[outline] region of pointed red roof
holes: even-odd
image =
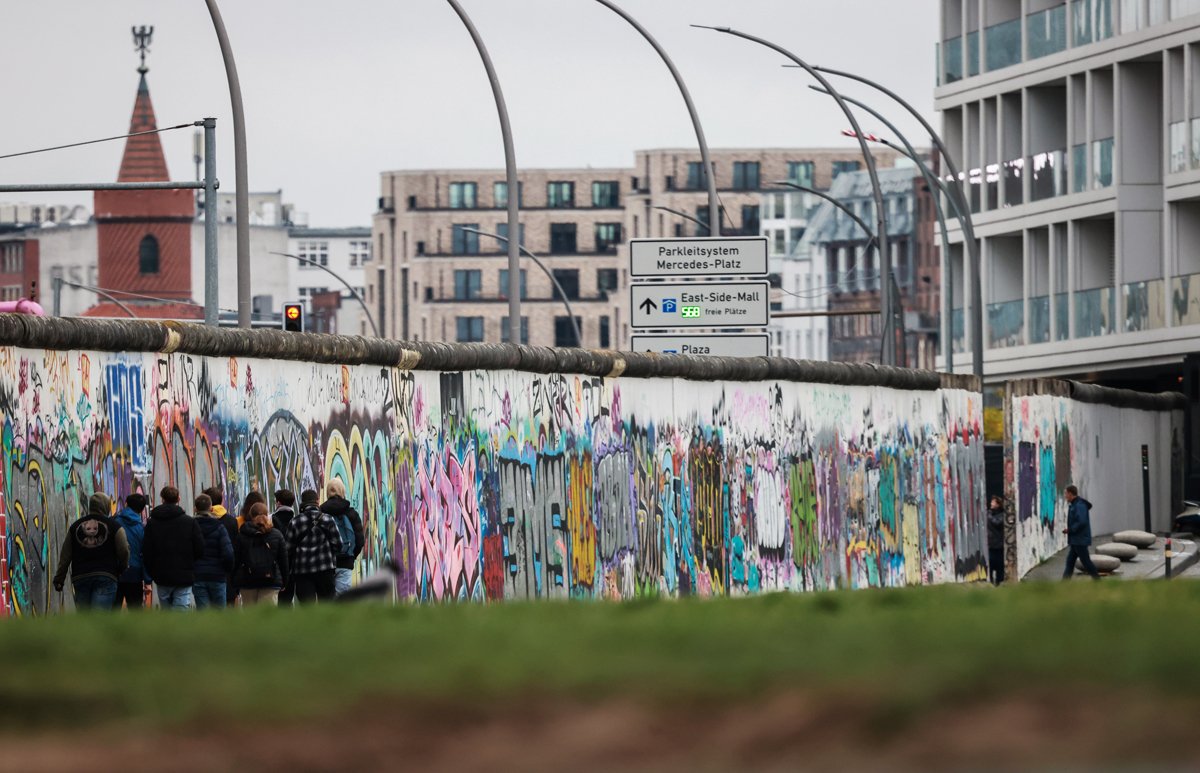
[[[160,139],[158,134],[148,134],[140,136],[127,138],[117,182],[139,182],[166,181],[170,179]],[[129,131],[130,134],[151,131],[157,128],[155,115],[144,72],[140,80]]]

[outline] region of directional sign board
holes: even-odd
[[[631,285],[632,328],[637,329],[706,328],[766,326],[769,322],[769,282],[726,282],[669,284],[663,283]]]
[[[768,274],[767,237],[743,237],[654,239],[632,239],[630,245],[631,277],[763,276]]]
[[[764,335],[699,335],[636,335],[632,337],[632,351],[661,353],[740,357],[768,357],[768,337]]]

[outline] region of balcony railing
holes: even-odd
[[[1055,337],[1055,341],[1063,341],[1068,340],[1070,331],[1069,328],[1069,293],[1059,293],[1054,296],[1054,309],[1056,326]]]
[[[1076,292],[1075,297],[1075,315],[1076,319],[1075,338],[1083,338],[1110,334],[1114,331],[1115,303],[1116,295],[1112,288],[1108,287]]]
[[[1066,5],[1060,5],[1043,11],[1029,15],[1026,20],[1026,30],[1029,59],[1039,58],[1065,50],[1067,42]]]
[[[1113,183],[1113,159],[1114,141],[1112,137],[1093,141],[1093,163],[1092,167],[1093,177],[1093,188],[1101,188],[1110,187]]]
[[[987,308],[988,312],[988,346],[993,349],[1017,346],[1023,344],[1024,315],[1023,300],[1019,300],[989,304]]]
[[[1004,204],[1010,206],[1024,204],[1022,181],[1025,165],[1024,159],[1015,159],[1003,163],[1003,183],[1005,199]]]
[[[1169,127],[1169,172],[1174,173],[1182,172],[1189,169],[1191,165],[1191,142],[1189,122],[1185,121],[1172,122]]]
[[[988,72],[1014,65],[1021,61],[1022,49],[1022,24],[1020,18],[989,27],[984,30],[986,57],[986,68]]]
[[[957,308],[952,310],[951,315],[951,335],[954,353],[962,353],[966,351],[966,347],[964,331],[964,313],[962,308]]]
[[[1030,311],[1029,340],[1030,344],[1046,343],[1050,341],[1050,330],[1051,308],[1049,295],[1030,298]]]
[[[1064,195],[1067,188],[1066,181],[1065,149],[1058,149],[1037,154],[1030,157],[1029,161],[1032,169],[1031,190],[1031,200],[1038,201]]]
[[[963,78],[963,62],[962,37],[956,37],[943,41],[941,48],[943,54],[944,80],[946,84],[957,82]]]
[[[1087,148],[1086,144],[1077,144],[1072,147],[1072,173],[1073,177],[1072,192],[1077,193],[1081,192],[1087,189],[1088,185],[1087,170]]]
[[[1174,325],[1178,326],[1200,324],[1200,274],[1192,274],[1172,278],[1172,317]]]
[[[1163,297],[1163,280],[1159,279],[1127,284],[1122,287],[1125,307],[1124,332],[1132,332],[1162,328],[1166,323],[1166,318]]]

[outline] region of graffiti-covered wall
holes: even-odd
[[[1142,445],[1147,447],[1150,470],[1151,526],[1154,531],[1169,529],[1179,496],[1182,473],[1182,413],[1168,408],[1151,409],[1083,401],[1068,396],[1070,382],[1029,381],[1009,384],[1010,430],[1006,461],[1011,518],[1010,549],[1015,552],[1016,569],[1019,577],[1067,546],[1065,534],[1067,506],[1063,493],[1067,485],[1076,485],[1082,497],[1092,502],[1091,521],[1093,535],[1111,534],[1124,529],[1145,528],[1142,467]]]
[[[179,486],[185,503],[207,485],[221,485],[232,510],[250,490],[320,488],[333,477],[346,481],[349,498],[363,515],[368,537],[360,577],[391,556],[401,564],[400,597],[422,601],[711,595],[949,582],[983,577],[981,406],[978,393],[957,389],[910,390],[773,381],[713,383],[663,378],[610,378],[487,369],[457,373],[186,354],[81,352],[2,347],[0,351],[0,417],[3,421],[0,520],[3,530],[3,613],[36,615],[69,603],[50,584],[64,532],[94,489],[120,496],[144,490],[154,503],[163,484]]]

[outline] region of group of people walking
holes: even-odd
[[[181,610],[242,605],[329,601],[350,589],[353,567],[366,542],[361,517],[346,498],[345,485],[335,478],[326,484],[327,498],[323,503],[315,489],[301,492],[298,512],[294,493],[285,489],[274,492],[275,511],[269,511],[264,495],[253,491],[245,497],[238,517],[226,512],[220,488],[209,488],[195,498],[191,515],[182,506],[178,489],[170,485],[159,491],[160,503],[145,516],[147,498],[139,492],[126,497],[123,508],[114,515],[111,499],[103,492],[90,496],[86,513],[69,527],[53,582],[56,591],[63,592],[69,572],[76,607],[83,609],[142,608],[151,583],[161,607]]]

